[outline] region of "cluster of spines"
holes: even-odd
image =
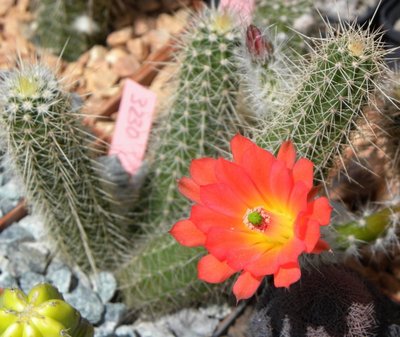
[[[40,64],[21,64],[19,69],[4,73],[0,87],[1,124],[3,128],[3,134],[13,166],[23,182],[27,199],[37,213],[42,215],[45,223],[64,254],[73,263],[78,263],[83,269],[95,271],[114,267],[125,256],[127,247],[127,219],[113,211],[115,206],[110,195],[105,192],[109,183],[100,177],[101,164],[94,163],[95,152],[88,146],[94,138],[82,127],[80,112],[72,108],[70,94],[66,92],[51,70]]]
[[[93,45],[97,43],[101,43],[105,40],[110,20],[110,2],[107,0],[94,0],[90,1],[82,0],[41,0],[38,5],[37,12],[37,23],[36,34],[40,45],[47,48],[55,54],[60,55],[67,60],[72,61],[76,59]]]
[[[242,120],[235,110],[238,85],[234,52],[238,43],[236,23],[230,14],[209,9],[196,18],[182,39],[177,59],[179,66],[175,85],[177,92],[173,95],[171,103],[167,105],[165,116],[154,130],[150,153],[153,163],[149,174],[150,178],[142,199],[149,203],[148,215],[143,229],[147,232],[148,240],[138,252],[131,262],[121,268],[119,280],[129,305],[137,309],[143,307],[160,312],[173,309],[179,305],[192,303],[210,295],[209,288],[197,279],[196,266],[199,254],[196,250],[181,247],[166,231],[189,211],[189,203],[180,194],[177,187],[177,179],[187,175],[190,160],[204,156],[217,156],[228,150],[229,139],[240,129]]]
[[[317,182],[326,184],[328,172],[337,161],[342,162],[340,155],[344,144],[349,144],[352,131],[357,128],[356,119],[363,116],[362,107],[369,103],[369,99],[373,92],[378,89],[383,76],[388,72],[384,62],[384,51],[378,36],[344,24],[339,31],[330,30],[327,37],[315,41],[315,48],[310,56],[310,60],[303,60],[303,64],[298,69],[298,75],[299,83],[288,100],[277,113],[275,118],[266,120],[262,132],[255,136],[257,143],[268,150],[276,150],[283,139],[291,139],[296,145],[298,152],[302,157],[306,157],[314,163]]]

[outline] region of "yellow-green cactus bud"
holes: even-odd
[[[27,296],[21,290],[13,288],[4,290],[0,297],[0,337],[93,337],[93,329],[87,321],[81,318],[79,312],[70,305],[64,301],[62,296],[56,288],[48,284],[39,284],[32,289]]]

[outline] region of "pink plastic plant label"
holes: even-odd
[[[128,173],[134,175],[142,164],[150,132],[156,100],[156,94],[135,82],[131,80],[127,80],[124,87],[115,129],[109,153],[110,155],[117,154],[123,166]]]
[[[250,24],[252,20],[252,15],[254,10],[255,4],[255,0],[220,0],[220,3],[219,8],[223,10],[225,9],[231,11],[235,12],[241,18],[245,24]]]

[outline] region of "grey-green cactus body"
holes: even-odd
[[[210,296],[210,287],[197,279],[196,265],[200,254],[198,250],[181,247],[167,232],[175,222],[186,216],[189,211],[189,202],[178,192],[177,179],[189,174],[190,162],[196,158],[221,154],[228,149],[230,140],[239,129],[242,121],[235,111],[235,104],[238,85],[235,75],[236,67],[233,55],[237,45],[236,24],[229,15],[208,9],[202,16],[194,19],[194,23],[185,34],[177,58],[179,66],[175,82],[176,88],[171,104],[167,106],[166,115],[154,132],[152,149],[153,161],[150,184],[143,195],[149,199],[150,211],[145,223],[148,239],[129,264],[122,267],[119,276],[125,299],[129,306],[136,310],[146,307],[150,311],[157,313],[169,311]]]
[[[205,156],[215,156],[228,149],[229,140],[240,128],[241,119],[235,113],[235,100],[238,89],[238,84],[235,76],[236,66],[233,54],[237,44],[237,36],[235,32],[235,25],[229,16],[210,11],[196,21],[194,27],[190,28],[183,39],[177,60],[180,64],[176,80],[176,91],[172,98],[172,103],[168,105],[165,118],[161,120],[153,135],[153,145],[151,151],[154,155],[152,172],[153,178],[150,182],[150,223],[159,226],[160,222],[164,224],[163,229],[169,228],[174,221],[185,215],[185,211],[188,207],[188,202],[179,194],[177,186],[177,179],[187,175],[190,162],[194,159]]]
[[[96,43],[103,43],[106,37],[110,20],[110,8],[111,2],[107,0],[94,0],[90,1],[84,0],[41,0],[38,5],[37,16],[37,28],[36,32],[40,45],[50,49],[50,51],[58,55],[61,54],[66,60],[74,60]]]
[[[102,190],[108,184],[100,178],[99,168],[94,165],[94,154],[89,145],[94,138],[80,126],[80,112],[73,109],[71,103],[71,96],[63,90],[59,82],[50,70],[41,65],[22,65],[21,69],[5,74],[0,86],[1,100],[1,122],[13,166],[22,179],[24,184],[28,201],[43,218],[51,233],[58,243],[62,251],[72,262],[77,263],[82,267],[94,270],[113,267],[114,263],[125,254],[126,235],[123,216],[113,213],[113,204],[110,197]]]
[[[303,69],[299,75],[299,83],[292,96],[279,110],[273,120],[266,120],[263,132],[256,137],[259,144],[264,148],[276,150],[283,140],[290,139],[294,142],[300,155],[309,159],[314,163],[316,172],[316,180],[320,182],[326,182],[328,170],[332,168],[336,156],[339,156],[344,144],[349,144],[352,130],[356,128],[355,119],[362,116],[362,107],[369,102],[369,97],[378,87],[386,68],[383,60],[384,52],[379,41],[374,41],[377,37],[356,29],[343,27],[343,31],[337,33],[332,31],[328,37],[318,41],[310,61],[304,61]]]

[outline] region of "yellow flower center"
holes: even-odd
[[[266,229],[271,222],[271,217],[268,213],[263,207],[259,206],[251,209],[248,209],[245,214],[243,218],[243,221],[246,226],[253,230],[256,230],[262,232]]]

